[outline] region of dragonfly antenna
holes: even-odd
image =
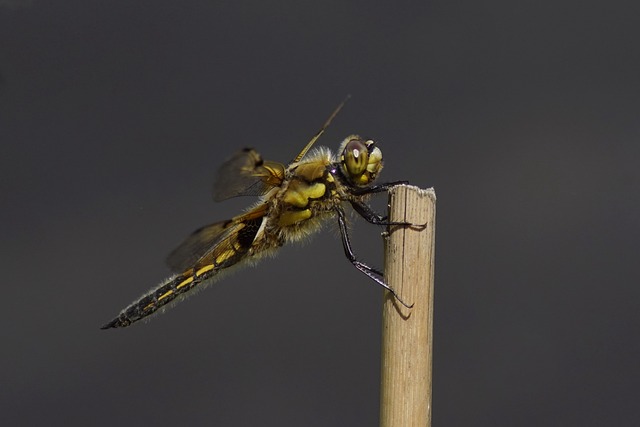
[[[330,124],[332,120],[336,117],[339,112],[352,95],[347,95],[345,98],[337,107],[329,117],[318,132],[315,134],[309,142],[303,149],[292,161],[292,163],[299,162],[324,132]]]

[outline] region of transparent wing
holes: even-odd
[[[213,187],[213,197],[216,202],[239,196],[259,196],[264,194],[274,187],[280,186],[285,177],[285,166],[279,163],[270,161],[264,161],[258,152],[251,148],[245,148],[224,163],[219,170]],[[299,162],[313,146],[342,108],[351,95],[347,95],[325,122],[321,128],[311,139],[298,155],[293,159],[291,163]]]
[[[213,264],[217,267],[223,268],[236,263],[242,259],[251,246],[267,211],[267,204],[258,207],[242,215],[229,220],[207,225],[197,230],[184,240],[167,258],[166,262],[170,269],[178,274],[194,268],[197,269],[203,266]]]
[[[220,201],[239,196],[259,196],[264,194],[274,187],[281,185],[285,174],[285,166],[277,162],[267,161],[263,160],[259,153],[253,149],[249,148],[245,148],[226,161],[219,169],[216,177],[213,189],[213,196],[215,201]]]

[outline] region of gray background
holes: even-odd
[[[320,142],[333,148],[350,132],[377,139],[386,157],[385,180],[407,179],[421,187],[435,186],[438,198],[433,420],[439,426],[637,425],[640,380],[639,250],[640,18],[638,2],[528,1],[431,1],[376,4],[372,2],[90,1],[4,1],[0,1],[1,274],[0,409],[4,425],[115,425],[336,426],[377,425],[378,414],[381,290],[350,266],[331,226],[308,245],[284,248],[279,257],[226,279],[149,323],[122,330],[100,331],[99,327],[133,299],[169,274],[162,260],[193,228],[234,215],[252,201],[245,199],[214,205],[209,194],[216,166],[236,150],[250,144],[268,158],[285,162],[293,157],[347,93],[354,96]],[[353,241],[359,255],[376,266],[382,263],[381,228],[356,222]]]

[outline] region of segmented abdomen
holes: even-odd
[[[104,325],[101,329],[125,327],[154,313],[185,293],[206,281],[215,275],[220,270],[212,264],[203,267],[196,271],[192,272],[186,272],[182,274],[171,277],[157,287],[151,290],[124,309],[121,312],[116,318]]]

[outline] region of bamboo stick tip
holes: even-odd
[[[426,188],[427,189],[420,188],[416,186],[408,184],[400,184],[391,188],[388,192],[392,195],[397,194],[398,191],[403,191],[414,192],[420,196],[426,196],[434,201],[437,199],[435,189],[434,187]]]

